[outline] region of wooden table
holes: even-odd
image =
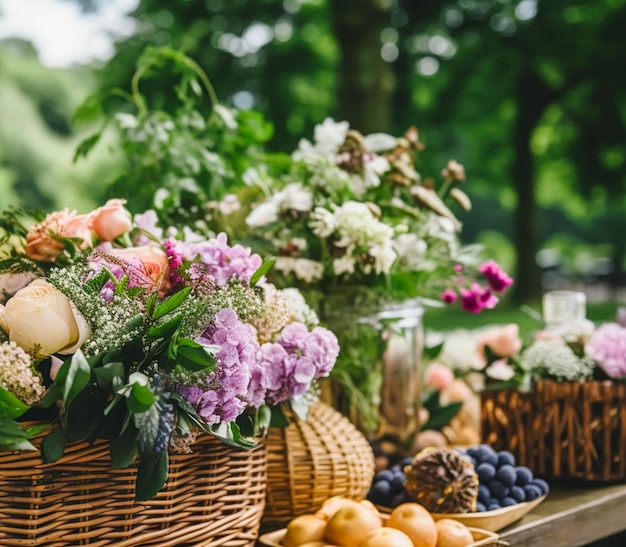
[[[574,547],[588,545],[626,530],[626,485],[572,488],[566,487],[553,488],[546,500],[520,520],[499,532],[502,540],[513,546],[552,547]],[[608,541],[602,545],[626,546],[626,539],[621,538],[612,542]]]

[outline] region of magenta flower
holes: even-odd
[[[513,284],[514,280],[504,272],[498,264],[494,260],[490,260],[480,265],[479,270],[484,276],[491,289],[496,292],[500,293]]]
[[[616,323],[606,323],[597,328],[585,346],[584,350],[586,355],[598,364],[610,378],[621,378],[626,377],[626,328],[623,327]]]
[[[459,289],[461,297],[461,308],[466,311],[476,314],[481,312],[484,309],[491,309],[495,307],[499,300],[488,288],[484,288],[477,283],[472,283],[471,288],[470,289],[462,288]]]
[[[440,296],[441,300],[446,303],[449,304],[453,303],[457,300],[458,296],[456,292],[451,289],[447,288]]]

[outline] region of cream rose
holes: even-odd
[[[25,350],[32,353],[36,358],[42,358],[56,353],[70,354],[75,352],[92,333],[84,318],[73,306],[68,298],[46,281],[38,279],[16,293],[4,306],[0,305],[0,326],[8,333],[9,339]]]
[[[111,199],[103,206],[95,210],[91,215],[91,228],[96,236],[100,241],[107,242],[112,241],[118,237],[130,231],[132,224],[130,213],[125,209],[124,205],[127,201],[119,199]]]

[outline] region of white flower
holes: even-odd
[[[241,204],[236,194],[227,194],[223,196],[222,200],[218,202],[217,207],[220,212],[224,215],[228,215],[241,208]]]
[[[336,228],[336,223],[334,214],[330,211],[322,207],[316,207],[311,214],[309,225],[315,235],[321,238],[327,238],[333,233]]]
[[[370,257],[374,258],[374,264],[366,263],[363,267],[363,271],[367,274],[371,273],[372,267],[377,274],[389,272],[396,258],[396,255],[389,241],[384,245],[378,245],[371,247],[368,253]]]
[[[302,212],[309,212],[313,206],[313,196],[310,190],[303,187],[301,183],[291,183],[285,187],[285,189],[278,194],[277,197],[281,211],[288,210],[294,210]]]
[[[261,203],[252,209],[246,219],[246,224],[251,227],[259,227],[278,221],[279,205],[274,199]]]
[[[345,273],[350,274],[354,274],[356,261],[352,256],[345,255],[345,256],[333,260],[333,270],[336,275],[341,275]]]
[[[382,175],[390,169],[390,165],[387,159],[382,156],[377,155],[364,164],[364,179],[366,187],[377,187],[380,183],[380,176]]]
[[[406,233],[398,236],[393,240],[393,246],[401,264],[410,270],[420,270],[426,254],[428,247],[427,243],[415,233]]]
[[[328,117],[320,124],[316,125],[314,130],[315,148],[319,154],[335,154],[345,141],[350,124],[346,121],[336,122]]]
[[[310,283],[318,280],[322,278],[324,270],[323,265],[319,262],[308,259],[288,257],[278,257],[274,266],[275,269],[282,272],[286,275],[293,272],[298,278]]]

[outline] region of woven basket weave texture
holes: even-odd
[[[516,457],[518,464],[528,466],[539,476],[558,479],[577,479],[593,482],[610,482],[626,480],[626,385],[611,381],[561,382],[542,380],[536,382],[532,393],[523,393],[510,389],[482,392],[482,439],[498,450],[510,450]]]
[[[267,448],[268,469],[266,506],[262,524],[262,530],[271,530],[285,526],[293,517],[316,511],[328,497],[340,495],[359,499],[366,496],[374,475],[374,456],[370,444],[360,431],[343,415],[324,402],[316,402],[311,407],[306,421],[297,419],[286,428],[271,428],[266,442]]]
[[[134,502],[136,467],[111,471],[108,444],[100,440],[91,446],[85,442],[70,444],[61,460],[52,464],[43,464],[37,452],[20,452],[0,453],[0,546],[5,547],[27,546],[72,547],[87,545],[94,547],[143,547],[148,546],[171,547],[253,547],[257,538],[265,501],[266,457],[263,443],[253,450],[237,450],[207,435],[192,445],[193,453],[171,455],[168,482],[156,497],[148,502]]]

